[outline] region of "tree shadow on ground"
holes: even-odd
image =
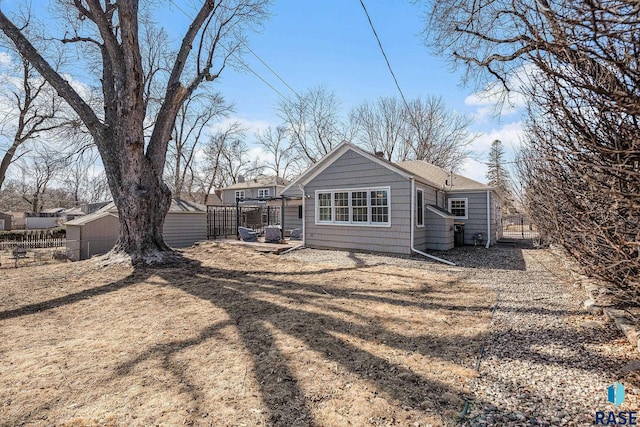
[[[374,385],[389,400],[403,409],[421,411],[426,407],[444,411],[447,403],[440,397],[447,393],[460,395],[462,390],[447,383],[420,374],[401,363],[393,363],[388,358],[362,348],[357,342],[366,341],[378,346],[386,346],[404,353],[414,353],[446,362],[460,364],[461,353],[477,352],[480,337],[457,335],[447,338],[426,335],[412,336],[392,331],[367,313],[359,313],[354,305],[371,301],[403,307],[429,308],[415,299],[428,299],[430,289],[409,293],[395,292],[391,299],[382,296],[362,295],[350,289],[331,288],[329,293],[325,288],[331,285],[298,283],[295,278],[296,272],[278,274],[207,267],[186,258],[181,267],[153,268],[138,268],[126,278],[108,284],[2,312],[0,319],[10,319],[54,309],[121,290],[154,278],[154,285],[174,288],[208,302],[227,313],[228,320],[211,324],[193,337],[162,342],[143,349],[133,357],[119,364],[114,373],[115,377],[129,375],[138,365],[150,359],[159,360],[164,369],[177,378],[185,391],[190,395],[197,413],[206,402],[187,375],[186,368],[172,360],[172,356],[187,348],[193,347],[213,338],[219,338],[219,330],[232,325],[238,333],[252,360],[253,374],[263,402],[268,409],[268,422],[272,425],[311,425],[315,423],[311,405],[279,344],[275,333],[287,335],[301,342],[309,349],[342,369]],[[317,270],[317,274],[328,271],[349,274],[358,274],[356,266]]]
[[[420,411],[427,407],[441,411],[461,408],[447,408],[448,403],[439,398],[447,393],[462,394],[462,389],[432,378],[427,378],[400,364],[367,350],[342,337],[346,336],[407,353],[414,353],[456,364],[460,363],[460,354],[470,351],[477,353],[480,342],[497,338],[496,334],[467,336],[460,334],[445,338],[427,335],[411,336],[389,330],[366,313],[359,313],[355,305],[371,301],[425,310],[442,309],[461,312],[488,311],[490,307],[483,305],[462,307],[451,304],[437,303],[431,287],[425,286],[419,291],[395,291],[392,296],[358,292],[354,289],[325,288],[330,285],[299,283],[294,278],[303,272],[276,272],[240,271],[205,266],[187,257],[179,266],[160,268],[138,268],[130,276],[106,285],[66,295],[46,301],[1,312],[0,319],[14,318],[53,309],[120,290],[155,277],[160,277],[164,283],[155,285],[174,288],[208,302],[227,313],[228,320],[211,324],[196,336],[152,345],[117,366],[114,376],[128,376],[136,366],[149,359],[160,360],[164,368],[175,376],[190,395],[197,413],[206,402],[187,375],[185,367],[172,361],[171,356],[183,350],[217,337],[222,328],[233,326],[237,331],[252,360],[253,374],[260,390],[260,397],[268,409],[268,420],[270,425],[314,425],[312,405],[278,344],[274,330],[301,341],[306,347],[358,377],[373,383],[378,390],[403,407]],[[547,357],[533,347],[516,353],[505,352],[501,357],[551,365],[572,366],[582,363],[581,355],[572,354],[564,357]],[[585,338],[583,334],[552,331],[540,331],[540,345],[573,343]],[[316,275],[325,272],[339,272],[351,275],[358,274],[360,267],[338,267],[315,270]],[[616,360],[608,360],[606,356],[596,355],[586,348],[579,349],[586,358],[600,357],[602,363],[614,364]],[[522,340],[529,339],[528,335],[510,330],[507,339]],[[278,301],[294,302],[286,306]],[[262,294],[269,295],[272,299],[262,298]],[[339,315],[347,314],[351,321]],[[589,370],[589,366],[580,367]]]

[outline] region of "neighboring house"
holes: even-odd
[[[67,253],[73,260],[87,259],[95,255],[107,253],[114,245],[118,237],[119,229],[119,223],[118,212],[114,203],[110,203],[94,213],[82,216],[66,223]],[[165,242],[171,247],[178,248],[192,246],[195,242],[207,239],[207,219],[206,206],[174,198],[164,222],[163,233]]]
[[[0,230],[5,231],[11,230],[12,216],[9,214],[4,213],[0,212]]]
[[[184,191],[180,193],[179,198],[185,200],[191,200],[197,203],[209,206],[222,206],[223,204],[221,199],[219,195],[215,193],[193,192],[191,193]],[[218,192],[218,190],[215,191]]]
[[[242,181],[221,189],[223,204],[227,206],[235,206],[237,198],[241,206],[255,206],[260,204],[260,201],[255,199],[266,199],[261,203],[271,206],[278,207],[282,206],[283,201],[279,199],[272,200],[281,196],[282,190],[290,183],[283,178],[274,176],[270,176]],[[292,195],[292,199],[284,200],[285,232],[295,228],[302,228],[302,200],[298,197]]]
[[[352,144],[343,142],[284,189],[281,194],[289,197],[298,196],[303,198],[303,238],[307,247],[366,250],[405,254],[427,250],[446,250],[454,247],[454,223],[464,224],[464,244],[493,244],[500,236],[500,200],[491,187],[423,162],[404,162],[396,164],[371,154]]]
[[[238,182],[229,186],[222,188],[222,194],[221,198],[224,205],[230,206],[236,204],[236,199],[266,199],[280,196],[281,192],[290,182],[281,177],[271,176],[245,180],[240,178]]]
[[[25,213],[25,229],[45,229],[59,226],[64,220],[64,214],[65,208],[58,207],[56,208],[45,209],[37,213]]]
[[[71,208],[63,210],[63,218],[64,218],[63,222],[69,221],[85,215],[86,215],[86,211],[85,213],[80,207],[74,207],[76,208]]]
[[[24,211],[5,211],[5,215],[6,214],[11,216],[11,230],[23,229],[27,228],[26,227],[26,217]]]

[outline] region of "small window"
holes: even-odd
[[[448,203],[449,212],[450,212],[457,218],[463,219],[467,219],[467,210],[468,198],[449,198]]]
[[[235,199],[244,199],[245,197],[245,191],[243,190],[236,190],[235,193]]]
[[[424,193],[422,189],[417,189],[416,200],[416,212],[417,226],[424,226]]]
[[[259,189],[258,192],[258,198],[266,198],[270,197],[270,189],[266,188],[262,189]]]
[[[302,219],[303,215],[303,206],[301,205],[299,206],[298,207],[298,218],[301,219]]]

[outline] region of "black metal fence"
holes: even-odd
[[[538,237],[538,233],[534,226],[526,215],[520,214],[516,215],[502,216],[502,239],[534,239]]]
[[[260,234],[264,234],[264,228],[269,225],[281,225],[281,206],[263,206],[207,206],[208,239],[232,238],[237,236],[237,227],[241,226],[253,229]]]

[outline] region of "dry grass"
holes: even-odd
[[[288,425],[451,425],[461,410],[481,342],[487,330],[493,296],[476,287],[457,282],[452,277],[423,270],[384,266],[352,267],[300,263],[225,244],[205,243],[184,253],[187,261],[180,267],[135,270],[116,266],[99,268],[92,261],[0,270],[0,425],[128,426],[133,425]]]

